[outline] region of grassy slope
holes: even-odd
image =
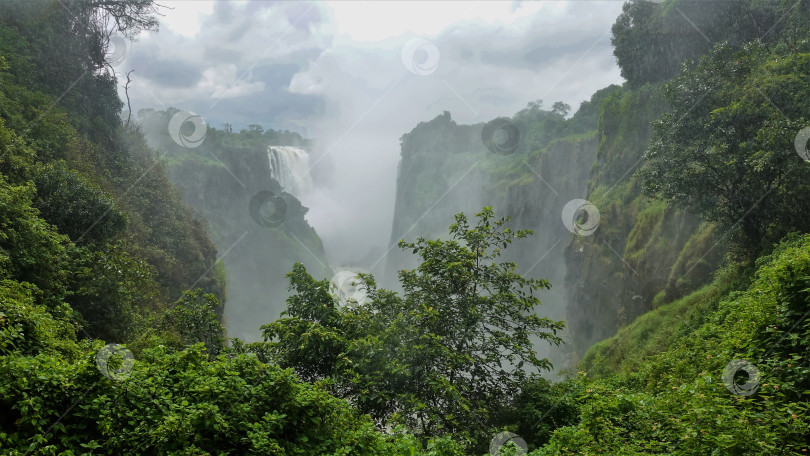
[[[638,317],[660,305],[677,299],[706,284],[719,263],[724,250],[714,233],[713,225],[703,223],[693,215],[642,194],[639,180],[633,173],[641,164],[641,156],[650,138],[649,123],[668,109],[658,85],[646,85],[636,89],[625,89],[611,93],[600,103],[597,133],[598,152],[589,177],[587,199],[599,209],[600,219],[598,228],[592,236],[573,237],[566,255],[567,270],[566,291],[569,297],[567,315],[570,329],[573,333],[573,348],[581,355],[593,344],[613,335]]]
[[[755,275],[736,269],[723,270],[712,283],[682,298],[645,314],[613,337],[594,346],[584,358],[578,382],[583,382],[588,391],[582,398],[580,425],[559,429],[548,446],[534,454],[800,454],[809,449],[806,440],[810,434],[810,421],[807,404],[807,325],[797,324],[801,315],[784,309],[807,308],[810,271],[810,235],[796,236],[780,245],[772,255],[759,260]],[[731,394],[723,382],[723,369],[734,359],[748,360],[760,370],[760,390],[749,396]],[[778,344],[783,334],[791,334]]]

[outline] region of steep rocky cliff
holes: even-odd
[[[499,118],[485,124],[457,125],[447,111],[429,122],[424,122],[402,137],[402,160],[400,164],[391,245],[401,239],[412,240],[419,236],[431,237],[444,236],[454,213],[475,213],[484,206],[492,206],[497,216],[510,216],[512,229],[532,229],[535,235],[521,241],[502,260],[516,262],[520,273],[528,277],[549,279],[553,289],[542,294],[543,307],[538,312],[558,321],[565,318],[564,290],[565,270],[564,252],[571,234],[561,218],[563,208],[569,201],[586,197],[589,171],[597,152],[596,119],[600,100],[619,88],[611,87],[595,94],[571,119],[564,118],[570,108],[558,102],[551,111],[541,109],[541,102],[534,102],[511,118]],[[393,285],[398,269],[413,267],[407,256],[394,247],[387,257],[386,282]],[[541,344],[536,347],[543,356],[550,356],[560,367],[568,364],[562,352]]]
[[[258,340],[260,326],[278,318],[288,295],[286,274],[295,262],[302,262],[315,277],[331,277],[320,237],[304,218],[307,210],[294,195],[286,192],[272,174],[267,146],[283,146],[306,147],[306,142],[295,133],[251,130],[237,133],[209,128],[200,147],[182,147],[173,140],[169,125],[171,118],[179,111],[171,110],[163,112],[143,112],[141,124],[154,147],[163,153],[171,179],[181,190],[185,199],[207,222],[208,231],[218,248],[227,276],[227,298],[225,314],[229,335],[249,340]]]
[[[587,198],[600,212],[599,228],[590,236],[572,236],[570,245],[566,249],[566,317],[569,328],[575,336],[570,341],[575,352],[581,355],[594,343],[612,335],[640,315],[656,306],[673,300],[709,281],[723,253],[722,246],[717,245],[712,226],[689,213],[669,207],[663,202],[643,196],[634,171],[643,165],[641,157],[650,138],[650,122],[667,109],[659,87],[648,85],[636,90],[618,91],[603,102],[597,133],[598,152],[589,177]]]
[[[540,103],[533,103],[511,118],[496,119],[486,124],[457,125],[446,112],[429,122],[424,122],[402,137],[402,159],[399,170],[396,205],[391,241],[444,234],[453,213],[475,211],[484,206],[492,206],[498,216],[510,216],[512,228],[532,229],[535,233],[504,259],[516,262],[521,273],[531,277],[549,279],[553,288],[541,296],[544,306],[537,312],[556,320],[566,320],[565,345],[556,351],[538,345],[539,354],[550,356],[557,369],[574,368],[577,361],[593,343],[610,336],[643,313],[664,302],[668,302],[709,281],[723,253],[711,225],[686,212],[667,207],[665,203],[642,196],[634,171],[641,165],[641,156],[649,139],[649,123],[667,109],[659,87],[650,85],[635,89],[612,86],[599,91],[570,118],[566,118],[568,107],[557,102],[551,110],[543,110]],[[397,269],[413,266],[394,248],[388,255],[386,280],[392,284]],[[486,129],[504,130],[505,144],[493,147]],[[596,210],[586,215],[581,209],[587,202]]]

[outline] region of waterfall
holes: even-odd
[[[271,175],[283,187],[285,191],[292,194],[297,197],[300,197],[311,189],[312,185],[312,181],[309,173],[309,155],[305,150],[294,147],[286,146],[268,146],[267,151]]]

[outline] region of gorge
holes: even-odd
[[[810,452],[810,135],[810,0],[570,2],[171,2],[170,8],[151,0],[0,0],[0,411],[0,455],[331,455],[335,456],[796,455]]]

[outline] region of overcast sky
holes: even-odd
[[[174,107],[196,112],[217,129],[229,121],[238,130],[253,122],[268,128],[294,130],[319,142],[311,161],[317,188],[303,202],[312,209],[307,217],[322,237],[329,255],[336,262],[365,255],[370,248],[387,248],[391,226],[400,137],[419,122],[429,120],[447,109],[458,123],[475,123],[518,112],[530,101],[542,99],[547,108],[560,99],[576,108],[596,90],[622,81],[610,44],[610,27],[621,10],[622,1],[544,1],[444,2],[410,1],[353,2],[342,0],[324,3],[259,1],[160,1],[167,6],[158,33],[143,33],[135,43],[128,43],[124,59],[116,68],[120,75],[134,68],[130,94],[133,109]]]

